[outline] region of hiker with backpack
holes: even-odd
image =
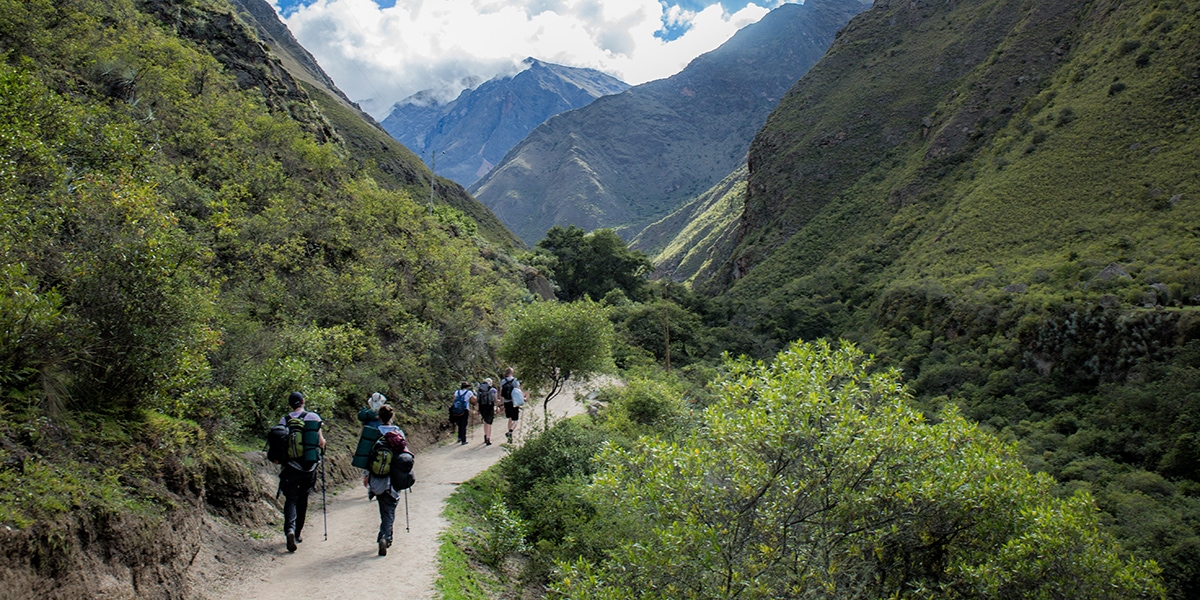
[[[513,438],[513,434],[520,416],[520,404],[514,404],[514,390],[519,389],[520,385],[519,381],[514,377],[514,371],[512,367],[508,367],[505,371],[504,376],[501,380],[500,395],[503,400],[504,411],[508,421],[508,426],[506,434],[507,441],[511,443]]]
[[[301,543],[310,493],[315,486],[318,466],[321,461],[326,442],[321,429],[322,421],[318,414],[304,410],[305,396],[299,391],[290,393],[288,403],[292,410],[281,418],[279,425],[288,428],[285,456],[277,456],[282,465],[280,473],[280,489],[285,497],[284,510],[284,528],[287,550],[294,553],[297,548],[296,544]]]
[[[401,492],[407,490],[415,481],[412,474],[413,456],[407,447],[407,443],[400,428],[391,424],[394,412],[391,406],[383,405],[377,411],[380,423],[378,428],[382,434],[372,450],[367,469],[364,470],[363,483],[368,490],[368,498],[377,499],[381,521],[377,538],[378,552],[379,556],[386,556],[388,548],[392,545],[395,514]]]
[[[486,377],[477,390],[473,404],[477,404],[477,409],[483,422],[484,440],[484,445],[491,445],[491,432],[495,414],[496,400],[498,396],[498,392],[492,385],[493,380]]]
[[[460,385],[460,389],[455,392],[453,400],[449,408],[449,421],[457,426],[458,434],[458,440],[461,445],[467,445],[467,431],[468,419],[471,412],[471,403],[475,396],[471,389],[470,383],[464,380]]]

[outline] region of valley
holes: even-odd
[[[261,456],[262,434],[297,388],[329,422],[331,491],[357,478],[344,453],[355,437],[355,414],[371,390],[387,394],[430,467],[408,594],[420,597],[999,597],[1196,598],[1200,588],[1200,152],[1200,9],[1187,2],[959,0],[953,2],[818,0],[780,6],[671,77],[631,86],[604,74],[529,58],[517,74],[478,83],[450,103],[408,97],[380,124],[344,94],[263,0],[0,0],[0,525],[0,584],[13,598],[341,596],[377,558],[353,546],[377,515],[349,490],[330,498],[330,514],[350,529],[327,546],[309,531],[296,556],[279,551],[279,504]],[[583,374],[613,373],[627,385],[592,387],[593,413],[537,428],[513,448],[447,447],[446,398],[459,381],[477,382],[515,364],[536,395]],[[348,579],[291,576],[330,563]]]

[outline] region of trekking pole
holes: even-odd
[[[410,532],[409,523],[409,515],[408,496],[409,491],[406,487],[405,492],[405,506],[406,528],[406,533]]]
[[[325,467],[324,451],[322,448],[321,463],[322,498],[322,505],[324,525],[324,540],[328,541],[328,526],[327,513],[326,490]]]

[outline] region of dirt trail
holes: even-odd
[[[465,447],[453,442],[429,448],[416,455],[414,471],[417,481],[407,496],[409,531],[405,531],[405,499],[402,495],[397,511],[393,545],[387,556],[378,556],[375,542],[379,525],[378,504],[369,500],[361,483],[328,492],[328,541],[324,537],[319,487],[310,499],[308,518],[298,550],[293,554],[286,551],[282,535],[277,534],[265,554],[239,567],[240,579],[213,587],[213,597],[234,600],[311,600],[360,599],[387,581],[388,596],[415,599],[434,599],[434,584],[437,574],[438,535],[448,524],[440,515],[444,503],[457,486],[491,466],[506,454],[499,442],[485,447],[479,417]],[[584,405],[574,400],[577,391],[590,391],[600,384],[573,384],[550,403],[551,420],[584,412]],[[541,402],[523,411],[514,444],[519,444],[532,424],[542,422]],[[494,422],[493,437],[503,441],[508,421],[500,414]]]

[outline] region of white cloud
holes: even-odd
[[[715,3],[697,12],[665,7],[659,0],[520,0],[513,2],[490,0],[397,0],[393,7],[382,9],[372,0],[319,0],[305,7],[299,7],[285,19],[290,30],[345,93],[378,118],[383,118],[393,103],[420,90],[439,89],[450,98],[464,87],[463,81],[472,76],[486,79],[502,72],[513,72],[526,56],[570,66],[596,68],[634,85],[675,74],[697,55],[716,48],[739,29],[760,19],[778,0],[765,0],[762,5],[751,3],[731,15]],[[666,24],[686,32],[667,42],[655,35]]]

